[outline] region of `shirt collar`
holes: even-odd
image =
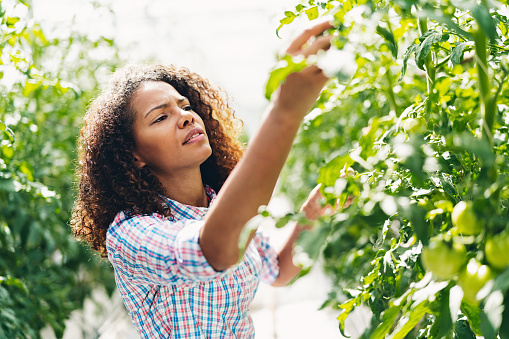
[[[209,186],[205,185],[204,187],[206,192],[209,203],[209,207],[200,207],[188,205],[184,204],[168,198],[166,198],[169,208],[170,206],[172,216],[175,220],[190,219],[194,219],[201,220],[205,215],[216,197],[216,192]]]

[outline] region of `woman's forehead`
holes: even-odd
[[[149,110],[154,107],[174,100],[178,101],[182,99],[183,97],[174,87],[169,84],[165,82],[157,81],[150,81],[142,84],[133,94],[131,101],[131,106],[137,111],[142,111]]]

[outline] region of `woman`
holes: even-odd
[[[239,252],[239,236],[244,226],[257,212],[259,206],[267,204],[301,121],[313,104],[328,79],[316,65],[291,74],[275,94],[261,126],[243,156],[241,146],[237,139],[238,123],[225,98],[208,81],[184,69],[160,66],[132,66],[115,72],[109,87],[91,105],[86,115],[79,142],[80,164],[80,184],[72,221],[74,232],[111,261],[120,293],[136,327],[143,338],[253,338],[254,330],[249,313],[249,305],[256,291],[260,279],[275,286],[286,285],[300,271],[292,262],[293,244],[303,226],[296,225],[285,246],[277,254],[260,232],[251,235],[250,243],[242,257]],[[298,36],[287,49],[287,54],[309,56],[330,46],[330,37],[320,35],[332,25],[326,22],[312,27]],[[319,206],[320,191],[315,189],[302,209],[310,220],[316,218],[326,210]]]

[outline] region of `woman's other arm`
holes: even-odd
[[[293,249],[301,231],[312,228],[310,225],[295,223],[289,237],[278,254],[279,270],[279,274],[276,280],[272,284],[272,286],[278,287],[287,285],[300,272],[301,267],[294,264],[293,259]],[[300,211],[304,213],[305,217],[309,220],[313,221],[324,215],[333,213],[333,208],[328,205],[324,206],[320,203],[323,197],[320,191],[320,185],[317,185],[311,192],[302,206]]]

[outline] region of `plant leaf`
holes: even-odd
[[[466,42],[462,42],[453,48],[451,52],[451,61],[453,65],[455,65],[460,64],[463,58],[463,52],[467,44]]]
[[[398,52],[398,47],[393,34],[388,30],[378,25],[376,29],[377,33],[384,38],[388,45],[394,58],[397,58]]]
[[[415,306],[413,304],[410,311],[403,315],[400,319],[396,328],[392,334],[387,339],[403,339],[415,326],[429,310],[428,305],[428,301],[426,300]]]
[[[425,70],[424,65],[426,57],[428,56],[431,50],[432,45],[440,41],[442,37],[442,33],[435,30],[430,30],[424,34],[420,39],[423,39],[415,53],[415,60],[417,65],[421,70]]]
[[[304,11],[305,12],[307,16],[309,21],[317,19],[319,15],[318,6],[314,6]]]
[[[307,63],[305,59],[298,60],[298,58],[295,59],[288,55],[286,55],[277,63],[275,67],[270,73],[266,86],[265,94],[266,98],[270,100],[271,96],[276,89],[283,83],[288,75],[294,72],[299,72],[307,66]]]
[[[385,338],[385,336],[390,330],[394,324],[394,322],[400,311],[402,307],[400,306],[391,306],[382,313],[382,322],[371,335],[370,339],[381,339]]]
[[[285,18],[284,18],[280,20],[280,24],[276,30],[276,34],[280,39],[278,32],[279,34],[279,30],[285,25],[287,25],[293,22],[293,20],[297,17],[293,12],[289,11],[285,11]]]
[[[402,73],[398,81],[401,81],[403,78],[405,74],[407,69],[408,59],[410,58],[411,54],[415,52],[417,49],[419,45],[414,43],[413,44],[409,46],[404,54],[403,58],[403,62]]]

